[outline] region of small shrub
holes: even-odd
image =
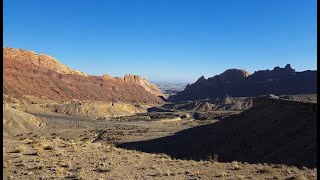
[[[216,154],[211,155],[207,156],[207,160],[211,162],[218,162],[218,155]]]
[[[163,175],[168,176],[170,176],[171,172],[170,174],[170,170],[167,170],[165,174]]]
[[[233,167],[233,170],[240,170],[241,168],[238,162],[236,161],[234,161],[231,163]]]
[[[95,170],[98,172],[103,173],[110,172],[111,170],[105,167],[99,167]]]
[[[60,163],[60,167],[67,168],[71,167],[70,166],[70,163]]]
[[[225,177],[226,176],[226,172],[224,171],[218,171],[216,177]]]
[[[281,164],[276,164],[271,167],[275,168],[284,168],[285,166]]]
[[[45,146],[44,145],[43,150],[54,150],[54,147],[50,146]]]
[[[264,168],[260,168],[256,171],[259,173],[270,173],[271,172],[269,168],[263,167]]]
[[[171,159],[171,157],[169,155],[162,153],[160,154],[159,154],[161,158],[167,159]]]
[[[24,151],[20,149],[15,149],[9,152],[10,153],[22,153]]]

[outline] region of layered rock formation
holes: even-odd
[[[163,105],[162,108],[169,110],[170,109],[180,111],[210,111],[219,110],[217,111],[226,110],[240,110],[244,110],[248,109],[252,107],[252,99],[254,98],[239,97],[237,98],[226,98],[218,100],[211,100],[197,101],[193,101],[181,103],[180,102],[176,103],[172,103]]]
[[[73,74],[85,76],[89,76],[88,75],[82,72],[75,70],[69,68],[58,61],[54,58],[50,56],[43,54],[38,54],[32,51],[25,50],[12,48],[3,48],[4,52],[3,53],[4,62],[11,63],[13,65],[17,63],[21,64],[28,63],[32,65],[34,65],[35,71],[39,68],[44,69],[46,69],[50,71],[54,71],[61,74]],[[6,60],[10,60],[12,62],[7,62]]]
[[[129,74],[124,76],[124,81],[133,83],[138,84],[144,88],[145,88],[146,91],[151,93],[157,96],[163,96],[163,95],[160,89],[155,85],[150,83],[145,79],[144,79],[139,76]]]
[[[123,78],[113,78],[109,76],[90,76],[81,72],[71,69],[62,64],[52,57],[45,55],[39,55],[31,51],[11,48],[4,48],[3,56],[4,74],[3,78],[4,82],[3,88],[4,94],[20,97],[26,95],[32,95],[36,97],[45,97],[49,99],[60,100],[87,100],[113,102],[136,103],[154,104],[163,102],[159,96],[161,96],[161,92],[155,85],[151,84],[146,80],[138,76],[127,75]]]
[[[137,75],[127,74],[122,78],[120,77],[113,77],[107,74],[103,74],[102,77],[107,80],[114,80],[126,82],[136,84],[141,86],[148,92],[157,96],[164,96],[160,89],[154,84],[150,83],[148,80],[144,79],[141,77]]]
[[[94,120],[100,118],[112,117],[127,116],[132,115],[137,113],[141,113],[145,112],[145,108],[125,103],[108,103],[99,101],[89,102],[83,102],[79,101],[77,102],[68,102],[60,104],[42,104],[39,109],[47,110],[48,113],[48,111],[75,117],[81,117]],[[28,110],[32,112],[33,108],[32,110]],[[38,108],[37,110],[33,112],[37,112]]]
[[[317,71],[311,71],[309,70],[301,72],[296,72],[288,63],[284,68],[276,67],[272,70],[257,71],[252,74],[240,69],[230,69],[219,75],[206,79],[202,75],[193,85],[188,85],[184,90],[169,98],[172,101],[184,101],[191,100],[224,98],[229,96],[234,97],[250,97],[268,94],[282,95],[305,94],[315,94],[317,91]]]

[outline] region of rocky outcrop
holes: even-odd
[[[103,78],[107,80],[113,80],[122,81],[138,85],[142,87],[148,92],[154,95],[158,96],[162,96],[164,97],[163,93],[161,91],[156,85],[152,84],[147,80],[138,75],[126,74],[123,78],[119,77],[113,77],[109,75],[105,74],[106,75],[102,75]]]
[[[221,74],[220,73],[219,79],[223,82],[232,82],[236,81],[243,80],[250,75],[250,73],[242,69],[229,69],[227,70]]]
[[[58,61],[54,58],[48,55],[42,54],[38,54],[32,51],[25,50],[12,48],[3,48],[3,58],[10,61],[6,63],[10,63],[14,64],[19,63],[23,64],[27,63],[33,65],[34,65],[34,71],[37,71],[38,68],[45,69],[52,71],[54,71],[61,74],[73,74],[85,76],[89,76],[88,75],[82,72],[75,70],[69,68]]]
[[[169,101],[185,101],[189,100],[212,99],[219,99],[227,97],[252,97],[267,94],[283,95],[306,94],[315,94],[317,91],[317,71],[311,71],[309,70],[301,72],[296,72],[288,63],[284,68],[276,67],[272,70],[257,71],[252,74],[240,69],[229,69],[219,75],[206,79],[202,76],[193,84],[188,86],[182,91],[173,96],[169,97]]]
[[[139,85],[143,87],[146,91],[151,93],[152,94],[159,96],[164,96],[160,89],[154,84],[151,84],[148,80],[144,79],[140,76],[137,75],[127,74],[122,78],[123,77],[113,77],[109,75],[105,74],[101,76],[105,79],[111,79],[119,81],[122,81]]]
[[[155,86],[138,77],[132,79],[130,75],[122,79],[116,78],[112,78],[108,76],[90,76],[80,72],[70,69],[51,57],[46,55],[38,55],[31,51],[9,48],[3,48],[3,59],[4,71],[3,82],[4,80],[3,88],[4,94],[19,97],[26,95],[32,95],[36,97],[47,97],[48,99],[61,100],[87,100],[111,102],[137,103],[152,104],[163,103],[162,99],[158,97],[158,92]]]
[[[134,75],[128,74],[126,75],[125,75],[123,79],[124,79],[125,82],[128,82],[140,85],[141,86],[148,92],[157,96],[164,96],[160,89],[155,85],[150,83],[145,79],[144,79],[141,77],[137,75]]]

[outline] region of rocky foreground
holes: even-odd
[[[200,161],[173,159],[164,154],[152,154],[118,148],[110,144],[105,144],[98,142],[94,143],[89,141],[69,140],[64,140],[54,135],[50,137],[44,137],[33,134],[23,134],[11,139],[4,139],[4,160],[3,171],[4,179],[105,179],[241,179],[316,179],[317,170],[276,164],[251,164],[234,161],[229,163],[223,163],[217,162],[213,159],[209,161]]]

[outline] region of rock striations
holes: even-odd
[[[123,80],[126,82],[127,82],[140,85],[141,86],[148,92],[157,96],[163,96],[163,95],[160,89],[155,85],[150,83],[145,79],[144,79],[140,77],[141,76],[128,74],[124,76]]]
[[[54,58],[47,55],[38,55],[32,51],[10,48],[3,48],[4,82],[3,88],[4,94],[10,95],[18,97],[25,95],[32,95],[36,97],[45,97],[49,99],[60,100],[71,100],[73,99],[84,100],[103,101],[112,102],[139,103],[154,104],[163,102],[159,96],[163,96],[161,92],[157,87],[141,77],[134,75],[127,75],[123,78],[112,77],[107,75],[99,76],[91,76],[81,72],[73,70],[62,64]]]
[[[309,70],[301,72],[296,72],[288,63],[284,68],[276,67],[272,70],[267,70],[257,71],[252,74],[240,69],[229,69],[219,75],[206,79],[202,76],[193,84],[187,86],[184,90],[169,98],[170,101],[185,101],[189,100],[212,99],[220,99],[226,97],[252,97],[267,94],[283,95],[306,94],[315,94],[317,90],[317,70],[313,71]]]
[[[126,82],[136,84],[141,86],[148,92],[157,96],[164,96],[160,89],[155,85],[147,81],[149,80],[144,79],[141,77],[137,75],[127,74],[122,78],[120,77],[113,77],[109,75],[105,74],[102,77],[107,80],[114,80]]]
[[[4,62],[7,64],[11,63],[9,64],[13,65],[17,63],[22,64],[28,63],[32,65],[33,65],[35,71],[39,68],[57,72],[57,73],[64,74],[73,74],[85,76],[89,76],[88,75],[82,72],[74,70],[71,69],[61,63],[54,58],[50,56],[43,54],[38,54],[32,51],[25,50],[12,48],[3,48],[4,53],[3,51]],[[10,59],[10,62],[5,61]]]

